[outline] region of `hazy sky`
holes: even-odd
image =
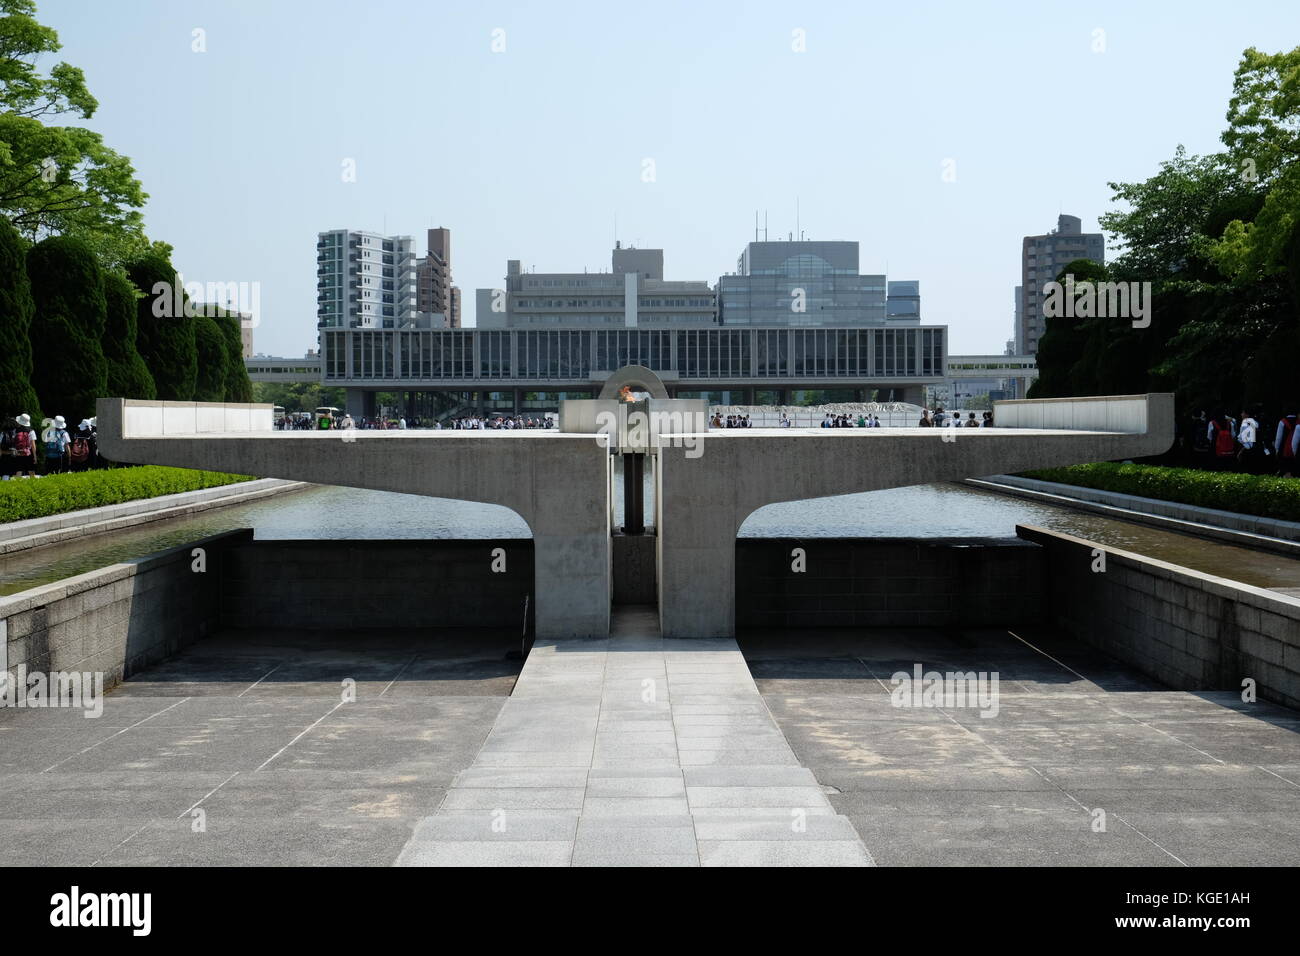
[[[447,3],[388,0],[38,0],[38,17],[61,34],[63,59],[82,68],[101,109],[88,124],[132,161],[150,198],[145,214],[149,235],[173,243],[185,281],[260,282],[259,352],[294,356],[315,345],[315,243],[318,230],[345,227],[416,236],[423,255],[425,227],[451,228],[454,276],[472,320],[475,287],[498,287],[510,257],[540,271],[607,270],[615,232],[625,243],[664,248],[666,278],[717,280],[754,236],[754,210],[766,210],[771,239],[796,229],[796,200],[807,238],[858,240],[862,271],[921,281],[923,322],[949,325],[953,353],[1000,352],[1010,336],[1021,236],[1046,232],[1061,211],[1080,216],[1087,231],[1111,204],[1107,182],[1145,179],[1183,142],[1192,153],[1217,149],[1235,66],[1246,46],[1274,51],[1300,44],[1300,2],[1216,2],[836,3]],[[356,182],[343,181],[344,160],[355,160]],[[944,182],[945,160],[954,160],[955,182]],[[207,52],[192,51],[200,28]]]

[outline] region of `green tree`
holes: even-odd
[[[1261,207],[1252,219],[1232,219],[1209,251],[1226,273],[1235,277],[1256,278],[1284,273],[1300,218],[1300,46],[1284,53],[1264,54],[1252,47],[1245,51],[1234,76],[1233,94],[1227,114],[1228,128],[1222,135],[1234,172],[1246,182],[1258,182],[1267,192]]]
[[[228,402],[248,403],[253,401],[253,388],[243,359],[243,341],[241,333],[241,318],[236,314],[227,313],[223,310],[215,319],[223,336],[225,352],[226,371],[224,385],[224,400]]]
[[[36,21],[34,0],[0,0],[0,209],[7,213],[16,227],[31,240],[50,234],[79,235],[99,251],[139,255],[147,245],[139,209],[146,199],[129,160],[105,146],[100,135],[80,127],[49,125],[44,120],[67,114],[83,118],[91,117],[99,105],[87,90],[82,71],[63,62],[53,65],[47,74],[38,69],[37,62],[60,48],[56,32]]]
[[[157,396],[152,376],[137,347],[137,290],[126,277],[114,269],[104,272],[104,286],[106,302],[106,334],[103,341],[103,349],[108,365],[108,394],[115,397],[151,400]]]
[[[57,236],[43,240],[28,251],[26,261],[35,309],[30,335],[34,365],[32,383],[47,414],[61,414],[74,423],[81,417],[94,415],[96,399],[107,395],[107,364],[101,345],[105,335],[107,310],[102,271],[86,244],[73,237]]]
[[[287,412],[312,411],[317,407],[326,406],[344,408],[346,404],[344,388],[338,387],[325,387],[317,383],[272,383],[258,382],[253,384],[253,401],[282,406]]]
[[[22,239],[6,218],[0,216],[0,419],[25,412],[35,417],[40,414],[38,397],[31,384],[33,368],[30,335],[33,305],[25,260],[26,251]]]
[[[228,365],[225,340],[217,319],[202,315],[187,320],[193,324],[196,348],[197,368],[193,400],[204,402],[222,402],[225,397],[225,385]]]
[[[1086,319],[1066,314],[1063,307],[1059,315],[1045,315],[1045,331],[1039,342],[1037,360],[1039,376],[1026,394],[1031,398],[1064,397],[1090,393],[1086,379],[1082,381],[1076,366],[1088,342],[1088,333],[1085,327]],[[1072,276],[1075,282],[1094,281],[1105,278],[1105,268],[1089,260],[1074,260],[1063,268],[1056,278],[1057,282],[1064,283],[1067,276]],[[1080,297],[1076,289],[1076,300]]]
[[[184,294],[175,302],[172,293],[176,279],[175,271],[168,260],[158,255],[150,255],[127,265],[127,275],[143,296],[137,300],[138,334],[138,350],[154,379],[158,400],[193,401],[197,374],[195,323],[184,315]]]

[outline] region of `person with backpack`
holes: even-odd
[[[1227,469],[1235,459],[1236,451],[1236,435],[1231,421],[1224,413],[1220,413],[1211,420],[1207,430],[1207,435],[1212,451],[1215,469]]]
[[[1237,457],[1239,468],[1250,473],[1257,472],[1256,463],[1258,453],[1256,449],[1260,428],[1259,423],[1250,412],[1243,410],[1240,414],[1240,424],[1238,430],[1238,440],[1240,447]]]
[[[44,444],[46,467],[46,474],[57,474],[67,469],[67,456],[71,442],[63,416],[56,416],[48,425],[42,433],[42,440]]]
[[[5,461],[4,473],[6,478],[37,477],[35,466],[36,433],[31,427],[31,420],[29,414],[23,413],[11,420],[12,428],[5,428],[0,444]]]
[[[1277,475],[1284,477],[1292,477],[1295,468],[1297,441],[1300,437],[1300,430],[1297,430],[1297,415],[1294,411],[1286,415],[1278,424],[1274,442],[1274,454],[1277,461]]]

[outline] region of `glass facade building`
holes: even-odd
[[[885,275],[860,275],[858,243],[846,241],[779,241],[749,243],[738,259],[737,273],[719,278],[718,297],[720,323],[724,326],[838,327],[920,323],[920,283],[913,281],[887,282]]]

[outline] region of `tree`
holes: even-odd
[[[1036,358],[1039,376],[1027,392],[1027,397],[1034,398],[1063,397],[1090,393],[1075,371],[1075,365],[1084,351],[1088,337],[1084,318],[1063,314],[1045,316],[1045,331],[1039,342]],[[1075,282],[1092,281],[1105,278],[1105,268],[1090,260],[1074,260],[1063,268],[1055,280],[1063,283],[1067,276],[1073,276]]]
[[[24,244],[18,233],[6,218],[0,216],[0,419],[25,412],[33,416],[40,414],[38,397],[31,384],[33,368],[30,336],[32,315],[34,308],[26,269]]]
[[[340,387],[325,387],[317,383],[274,383],[258,382],[253,384],[253,401],[282,406],[287,412],[312,411],[318,407],[326,406],[341,408],[345,407],[345,390]]]
[[[210,402],[222,402],[225,396],[225,385],[228,365],[225,340],[217,319],[202,315],[184,321],[193,323],[197,362],[196,380],[193,395],[193,401]]]
[[[127,265],[127,275],[143,296],[137,300],[138,334],[138,350],[154,379],[157,399],[176,401],[192,401],[194,395],[197,371],[195,323],[184,315],[183,302],[172,302],[171,294],[160,294],[155,290],[159,283],[171,290],[176,282],[175,271],[168,260],[158,255],[149,255]]]
[[[248,403],[253,401],[253,388],[243,359],[243,341],[241,331],[241,318],[236,314],[230,314],[223,310],[215,319],[224,338],[226,371],[224,386],[224,400],[228,402]]]
[[[1288,250],[1300,221],[1300,47],[1279,54],[1264,54],[1252,47],[1245,51],[1234,76],[1233,94],[1227,115],[1229,127],[1221,136],[1232,160],[1233,170],[1243,179],[1260,184],[1268,193],[1253,220],[1231,220],[1210,252],[1226,273],[1235,277],[1256,278],[1282,273],[1287,267]]]
[[[107,364],[102,349],[106,326],[106,303],[102,271],[88,247],[77,238],[58,236],[40,242],[28,251],[26,260],[35,308],[31,337],[34,368],[32,383],[46,413],[61,414],[75,423],[78,417],[95,415],[96,399],[107,395]]]
[[[109,396],[150,400],[156,397],[155,385],[151,374],[137,347],[137,290],[124,275],[114,270],[104,272],[104,286],[106,302],[106,332],[103,342],[103,350],[108,364],[107,379]]]
[[[32,240],[51,234],[73,234],[120,256],[141,254],[146,245],[139,209],[146,199],[129,160],[105,146],[100,135],[79,127],[47,125],[44,119],[69,114],[89,119],[99,106],[86,87],[82,71],[65,63],[56,63],[46,76],[35,66],[42,56],[60,49],[56,32],[36,21],[33,0],[0,0],[0,127],[0,206],[19,230]]]

